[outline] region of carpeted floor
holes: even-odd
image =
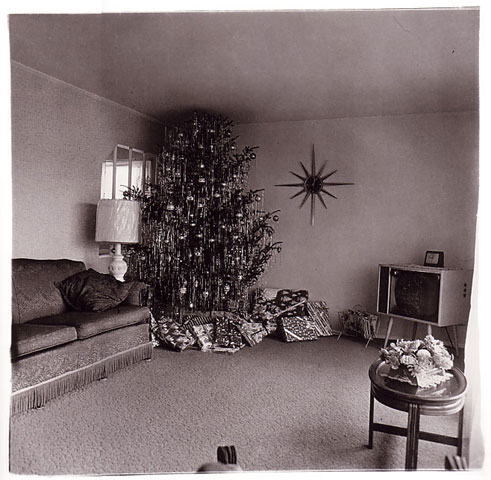
[[[342,337],[338,342],[335,336],[314,341],[288,344],[269,337],[254,348],[247,347],[232,355],[185,350],[182,354],[155,348],[153,360],[134,365],[103,380],[52,401],[44,407],[14,416],[10,426],[10,472],[26,474],[97,474],[193,472],[202,464],[215,459],[217,445],[236,445],[239,465],[246,471],[282,470],[399,470],[404,468],[405,438],[375,432],[374,450],[367,449],[369,394],[368,367],[377,359],[379,347],[372,344],[365,348],[362,340]],[[445,454],[454,454],[456,448],[420,441],[418,468],[443,470]],[[447,417],[421,417],[421,429],[454,436],[457,430],[457,415]],[[375,403],[375,421],[405,426],[408,415]]]

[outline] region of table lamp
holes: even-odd
[[[140,206],[139,202],[125,199],[100,199],[97,206],[96,223],[96,242],[110,243],[114,245],[114,251],[111,256],[112,258],[108,268],[110,274],[114,276],[117,280],[124,282],[124,276],[127,270],[127,265],[121,252],[121,244],[139,243],[140,239]]]

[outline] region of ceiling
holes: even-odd
[[[9,22],[12,60],[167,123],[199,110],[225,115],[238,124],[321,119],[358,116],[478,110],[478,81],[479,9],[415,9],[397,10],[226,12],[41,15],[10,15]]]

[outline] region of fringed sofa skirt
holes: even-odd
[[[12,362],[12,391],[10,409],[11,415],[42,406],[52,399],[97,380],[105,378],[113,372],[140,361],[152,358],[152,344],[149,340],[148,324],[139,324],[115,330],[82,340],[78,340],[56,348],[44,351],[21,358]]]

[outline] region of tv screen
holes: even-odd
[[[389,313],[438,323],[439,294],[440,290],[440,276],[430,273],[393,269],[391,272],[391,291],[389,309]]]

